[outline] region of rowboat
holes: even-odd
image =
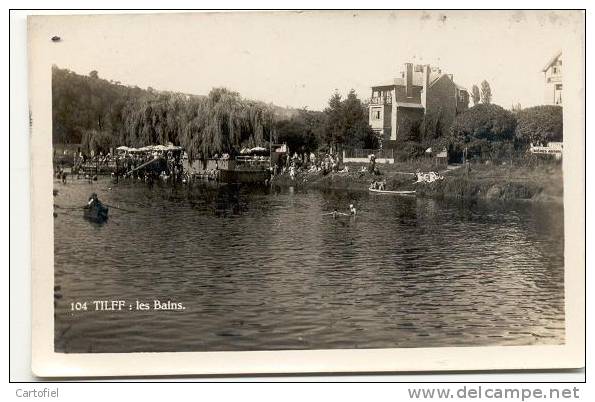
[[[108,214],[109,208],[99,203],[95,203],[90,206],[86,206],[84,209],[84,218],[97,223],[104,223],[108,218]]]
[[[388,194],[403,195],[412,195],[416,193],[416,191],[414,190],[403,190],[399,191],[387,190],[381,190],[377,189],[369,188],[369,191],[376,193]]]

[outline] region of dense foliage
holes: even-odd
[[[481,102],[484,104],[491,104],[492,96],[491,88],[489,84],[485,79],[481,84]]]
[[[305,109],[301,109],[297,114],[289,119],[282,119],[277,122],[275,132],[276,130],[275,142],[287,144],[291,152],[298,152],[300,153],[316,151],[323,142],[324,136],[324,128],[326,117],[324,113],[316,111],[309,111]]]
[[[55,65],[52,69],[52,95],[53,143],[81,143],[84,131],[91,130],[112,132],[121,128],[122,116],[122,111],[125,105],[129,100],[147,96],[147,92],[137,87],[129,87],[99,78],[96,71],[92,71],[89,76],[83,76],[67,70],[57,68]]]
[[[503,141],[513,140],[516,126],[516,119],[512,113],[497,105],[493,104],[484,104],[482,103],[475,106],[458,115],[455,119],[451,128],[451,131],[454,137],[462,142],[468,142],[474,140]]]
[[[83,132],[81,141],[81,145],[83,149],[89,150],[93,150],[96,152],[102,152],[106,155],[114,144],[114,140],[109,132],[92,129],[88,129]]]
[[[293,152],[310,152],[319,149],[325,149],[344,146],[357,148],[374,149],[379,147],[378,137],[368,124],[368,111],[366,107],[352,89],[344,100],[338,92],[332,95],[324,112],[309,111],[305,109],[300,110],[292,118],[278,121],[276,125],[276,141],[286,143]]]
[[[472,87],[471,97],[474,105],[477,105],[480,101],[481,97],[480,95],[480,91],[477,85],[474,84]]]
[[[543,105],[522,109],[516,113],[517,122],[516,131],[516,136],[518,140],[524,143],[540,143],[544,145],[551,141],[562,141],[563,137],[563,114],[561,106],[553,105]]]
[[[368,121],[368,112],[366,107],[357,96],[353,88],[343,100],[340,94],[336,93],[330,98],[328,106],[324,111],[326,118],[324,129],[324,138],[327,145],[334,145],[354,147],[368,149],[373,149],[379,146],[378,137],[371,128]]]
[[[207,98],[194,97],[188,103],[185,111],[172,113],[172,115],[182,120],[179,142],[187,151],[191,159],[199,158],[227,152],[234,153],[245,147],[262,146],[273,134],[275,119],[273,111],[263,103],[242,99],[238,93],[220,88],[212,89]]]
[[[89,76],[82,76],[69,71],[54,67],[52,84],[53,96],[53,143],[81,143],[83,149],[98,151],[117,145],[142,146],[152,144],[165,144],[169,142],[185,146],[190,158],[239,151],[240,147],[262,145],[273,133],[275,122],[275,112],[271,105],[244,99],[236,92],[221,88],[215,88],[205,97],[166,92],[158,92],[151,89],[143,90],[137,87],[129,87],[101,79],[96,71],[92,71]]]
[[[497,159],[510,154],[514,149],[514,137],[516,125],[516,119],[514,114],[497,105],[480,103],[457,116],[451,128],[450,135],[444,138],[443,143],[449,150],[449,154],[453,157],[462,155],[465,149],[469,158],[477,157],[492,159]]]
[[[368,124],[367,109],[352,90],[344,100],[337,94],[333,95],[326,110],[321,112],[283,108],[242,98],[238,93],[222,88],[215,88],[206,96],[198,96],[131,87],[100,78],[96,70],[85,76],[54,66],[52,86],[53,94],[53,143],[81,144],[84,151],[105,151],[114,146],[124,145],[137,147],[152,144],[164,144],[171,142],[184,147],[192,159],[224,153],[236,153],[243,147],[264,146],[272,139],[279,143],[287,143],[292,151],[309,152],[339,144],[357,147],[378,148],[378,140]]]

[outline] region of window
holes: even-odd
[[[562,90],[562,84],[556,84],[555,87],[556,90]]]
[[[381,117],[381,113],[380,109],[373,109],[372,112],[372,118],[376,120],[379,120]]]
[[[554,66],[553,69],[553,74],[557,74],[558,70],[557,71],[557,67]]]

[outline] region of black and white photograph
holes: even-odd
[[[29,32],[43,32],[44,70],[52,124],[39,131],[35,107],[30,116],[33,131],[44,135],[44,171],[34,171],[51,201],[53,210],[42,211],[50,225],[51,257],[37,257],[50,265],[53,297],[51,352],[61,355],[155,352],[230,352],[567,346],[568,342],[568,269],[569,198],[573,203],[582,186],[569,197],[567,161],[583,157],[583,110],[575,108],[583,93],[583,14],[578,11],[436,11],[350,11],[344,10],[52,16],[29,18]],[[46,35],[45,23],[59,28]]]

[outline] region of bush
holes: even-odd
[[[478,140],[473,140],[467,144],[467,155],[469,159],[474,159],[498,161],[508,160],[516,156],[517,152],[512,141],[490,141],[483,139]]]
[[[517,113],[517,124],[515,133],[518,140],[526,144],[531,143],[538,143],[545,144],[551,141],[563,141],[563,110],[561,106],[551,105],[544,105],[529,108],[522,110]]]
[[[408,160],[416,158],[424,154],[424,149],[422,145],[417,142],[412,141],[408,141],[398,145],[395,149],[395,153],[394,154],[396,159],[400,161]]]
[[[451,130],[453,137],[461,142],[466,143],[475,140],[500,141],[508,141],[513,139],[515,134],[516,122],[514,115],[510,112],[497,105],[491,104],[478,104],[457,116],[454,121]]]
[[[282,120],[276,123],[277,142],[282,143],[286,143],[289,148],[291,153],[298,152],[302,153],[305,152],[311,152],[316,150],[318,146],[318,142],[316,137],[308,128],[305,123],[298,118],[293,118],[288,120]]]

